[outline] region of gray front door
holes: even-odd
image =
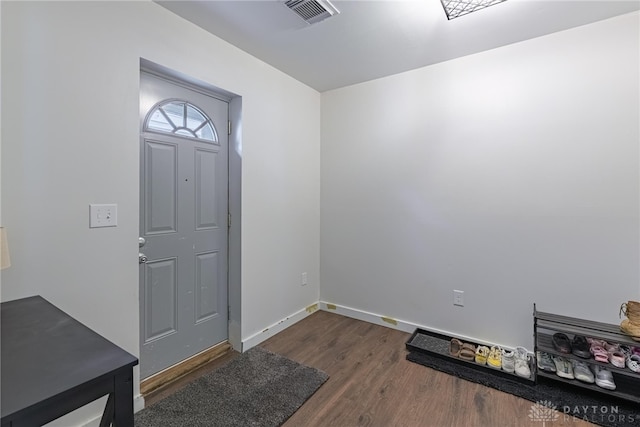
[[[143,72],[141,78],[140,246],[141,255],[139,284],[140,288],[141,349],[140,362],[141,378],[145,378],[177,363],[228,338],[227,294],[228,136],[228,103],[202,93]]]

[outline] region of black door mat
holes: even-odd
[[[572,416],[599,425],[607,427],[640,427],[640,405],[620,399],[609,398],[605,395],[568,384],[561,387],[554,381],[539,376],[537,383],[525,384],[514,379],[491,375],[468,366],[420,352],[411,351],[407,355],[407,360],[472,382],[481,384],[525,399],[534,402],[528,416],[533,421],[554,421],[555,417]],[[547,408],[555,408],[560,414],[551,411]]]

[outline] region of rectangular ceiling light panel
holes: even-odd
[[[297,14],[308,23],[311,24],[318,22],[339,13],[338,9],[328,0],[289,0],[285,2],[286,6]]]
[[[441,0],[448,19],[450,20],[467,14],[505,1],[506,0]]]

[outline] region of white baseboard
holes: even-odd
[[[134,413],[138,412],[143,409],[144,409],[145,405],[145,401],[143,396],[140,394],[135,397],[134,398]]]
[[[262,331],[255,334],[242,341],[242,353],[266,340],[310,315],[319,309],[319,303],[315,303],[305,308],[300,310],[268,327]]]
[[[499,345],[504,348],[510,348],[513,346],[503,345],[499,343],[491,343],[485,340],[455,333],[450,331],[438,329],[422,325],[407,321],[365,311],[346,306],[329,303],[324,301],[319,301],[319,308],[324,311],[337,313],[344,316],[387,327],[409,333],[413,333],[418,328],[428,331],[460,339],[466,342],[472,342],[489,346],[494,345]]]
[[[319,306],[322,311],[333,312],[341,315],[370,323],[387,327],[405,332],[412,333],[414,332],[416,328],[423,328],[422,326],[406,321],[402,320],[349,307],[330,303],[324,301],[320,301]]]

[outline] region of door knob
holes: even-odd
[[[146,243],[146,239],[143,237],[139,237],[139,247],[143,247]]]
[[[139,264],[147,263],[148,259],[146,255],[142,253],[139,253]]]

